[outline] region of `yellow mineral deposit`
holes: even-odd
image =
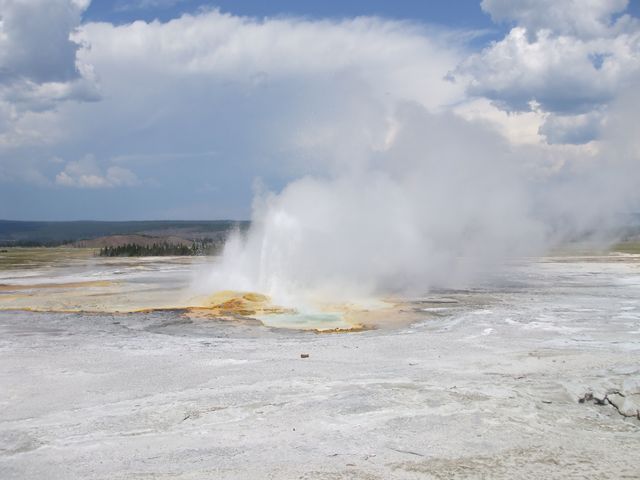
[[[315,331],[319,333],[340,333],[366,330],[372,328],[361,323],[348,320],[348,310],[344,308],[340,309],[335,306],[329,311],[322,307],[317,308],[320,314],[307,314],[298,312],[294,309],[280,306],[273,304],[270,297],[256,292],[242,292],[227,290],[217,292],[199,301],[199,305],[186,308],[185,313],[188,317],[201,319],[212,318],[245,322],[249,320],[257,321],[264,325],[274,327],[296,328]],[[327,315],[332,315],[332,321],[322,326],[316,320],[321,317],[326,323]],[[292,325],[291,318],[299,319],[300,321]]]
[[[293,310],[271,304],[271,300],[268,296],[254,292],[240,292],[227,290],[214,293],[210,296],[205,298],[202,304],[186,308],[189,314],[200,317],[205,317],[209,316],[214,317],[243,316],[264,315],[284,313],[293,313]]]

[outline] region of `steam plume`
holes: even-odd
[[[280,303],[294,303],[305,299],[350,300],[375,295],[424,292],[433,287],[456,287],[473,281],[476,275],[509,256],[538,254],[562,240],[611,227],[619,213],[632,209],[633,186],[638,176],[638,146],[629,148],[633,122],[627,123],[634,109],[628,103],[611,116],[624,127],[618,128],[601,142],[600,151],[588,157],[578,157],[569,150],[559,157],[557,150],[527,146],[515,147],[487,128],[446,113],[430,113],[416,104],[400,104],[393,114],[394,121],[386,127],[384,148],[371,148],[363,158],[335,167],[335,159],[327,159],[327,171],[320,175],[304,177],[290,183],[281,192],[261,194],[255,201],[252,227],[246,236],[236,234],[228,241],[222,258],[207,282],[207,288],[249,290],[267,293]]]

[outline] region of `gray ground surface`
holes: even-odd
[[[635,262],[551,262],[525,267],[515,281],[490,291],[440,294],[456,300],[434,308],[432,297],[422,322],[409,327],[349,334],[323,335],[227,324],[213,321],[187,321],[174,314],[95,315],[0,312],[0,479],[200,479],[272,479],[640,478],[640,420],[623,416],[611,403],[577,402],[588,390],[601,397],[610,389],[618,390],[628,398],[627,411],[640,393],[640,270]],[[421,303],[411,303],[410,308],[421,309]]]

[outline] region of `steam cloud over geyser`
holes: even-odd
[[[223,258],[206,283],[207,287],[260,291],[286,303],[302,297],[340,299],[423,291],[436,287],[463,287],[512,256],[540,254],[569,240],[586,239],[612,240],[619,224],[638,208],[637,188],[640,172],[637,123],[640,31],[636,20],[624,15],[613,21],[613,14],[624,9],[623,1],[579,14],[576,18],[556,15],[547,22],[498,1],[484,1],[482,7],[496,19],[514,20],[517,24],[504,39],[465,59],[463,51],[440,44],[454,62],[443,72],[441,59],[431,61],[429,51],[414,52],[417,46],[442,41],[437,35],[411,31],[411,45],[403,43],[406,65],[394,58],[394,71],[413,68],[417,61],[425,72],[439,71],[440,80],[430,79],[433,84],[448,84],[450,98],[441,102],[420,94],[419,81],[409,75],[403,79],[411,88],[404,91],[402,82],[388,83],[384,76],[344,75],[328,79],[327,103],[306,133],[298,152],[310,161],[314,170],[273,193],[260,190],[254,203],[252,226],[247,235],[236,234],[228,241]],[[560,64],[554,53],[568,48]]]
[[[448,113],[431,113],[414,103],[397,104],[391,124],[375,133],[388,141],[356,160],[335,166],[334,159],[327,161],[332,167],[323,175],[307,176],[290,183],[279,193],[261,193],[254,204],[253,225],[247,235],[234,234],[225,248],[223,259],[211,277],[214,287],[265,292],[282,302],[294,302],[303,297],[346,300],[373,295],[427,291],[430,287],[461,287],[474,279],[475,275],[510,256],[540,254],[560,242],[592,235],[611,235],[621,217],[633,203],[638,172],[637,146],[626,152],[609,147],[605,136],[600,151],[586,158],[567,152],[560,156],[543,148],[511,145],[497,133]],[[616,136],[616,143],[631,146],[631,128],[622,127],[606,135]],[[617,111],[621,123],[625,124],[624,111]]]

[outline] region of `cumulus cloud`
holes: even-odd
[[[174,213],[187,192],[196,195],[201,203],[208,201],[213,215],[248,217],[252,181],[261,176],[268,185],[281,185],[303,172],[324,171],[329,163],[335,168],[356,168],[373,146],[383,147],[388,126],[394,122],[388,113],[397,100],[412,100],[436,111],[460,100],[464,88],[442,78],[464,57],[464,46],[449,39],[449,33],[410,23],[374,18],[343,20],[317,20],[290,18],[263,20],[233,16],[211,10],[165,22],[138,22],[116,26],[105,23],[84,24],[72,38],[84,46],[76,53],[80,64],[92,65],[100,79],[103,100],[95,103],[61,102],[46,123],[29,126],[49,137],[55,131],[55,139],[40,147],[41,152],[67,158],[78,158],[88,151],[96,151],[100,172],[83,173],[103,178],[108,166],[103,159],[128,159],[127,166],[138,172],[148,169],[140,188],[154,200],[146,203],[161,206]],[[79,185],[115,183],[66,173],[58,177],[58,184]],[[33,151],[15,152],[12,158],[35,158]],[[62,173],[48,169],[50,179]],[[22,160],[16,160],[13,168],[21,168]]]
[[[77,61],[77,53],[81,46],[69,37],[80,24],[82,12],[87,8],[89,2],[78,0],[32,0],[28,1],[0,0],[0,108],[10,112],[11,123],[0,131],[0,143],[17,143],[23,136],[18,124],[26,112],[40,112],[53,109],[61,102],[70,100],[87,101],[97,100],[99,96],[96,85],[96,79],[90,66]]]
[[[557,34],[573,36],[584,38],[594,38],[612,36],[618,30],[624,27],[631,19],[627,16],[614,20],[614,16],[622,12],[627,8],[628,0],[508,0],[482,0],[481,7],[485,12],[489,13],[495,22],[514,22],[524,27],[527,31],[535,33],[541,30],[550,30]]]
[[[69,81],[78,77],[76,66],[76,55],[79,45],[69,39],[70,32],[79,25],[82,9],[77,3],[59,0],[32,0],[28,1],[2,0],[0,4],[1,19],[0,28],[0,66],[3,82],[16,78],[27,79],[37,83]]]
[[[551,144],[566,138],[569,143],[592,140],[598,136],[597,125],[603,121],[607,104],[613,100],[619,90],[631,85],[640,69],[640,21],[627,15],[615,16],[626,9],[627,2],[623,0],[522,1],[484,0],[481,6],[497,21],[512,21],[517,23],[504,38],[465,60],[456,71],[460,78],[466,79],[469,94],[490,99],[503,110],[519,112],[530,111],[532,103],[545,112],[558,115],[559,119],[550,119],[540,130]],[[551,131],[552,126],[560,126],[567,133],[554,135]],[[576,132],[567,132],[571,125],[575,125]],[[590,119],[587,123],[584,115],[588,115]]]
[[[72,82],[49,82],[41,84],[26,80],[17,81],[5,86],[0,85],[0,94],[5,102],[13,108],[16,113],[33,112],[40,112],[53,109],[61,102],[69,100],[82,101],[96,101],[100,98],[93,83],[89,79],[83,78]]]
[[[459,71],[470,76],[469,91],[472,95],[488,97],[507,109],[521,111],[529,110],[531,101],[537,102],[545,111],[567,113],[589,111],[610,101],[618,89],[627,85],[640,69],[640,29],[620,35],[610,40],[602,39],[586,41],[573,37],[557,36],[546,30],[540,31],[535,41],[531,42],[527,37],[527,30],[523,27],[514,27],[504,39],[466,60]],[[594,64],[596,56],[599,60]]]
[[[74,38],[80,42],[90,44],[92,48],[80,51],[79,59],[98,67],[104,84],[110,74],[126,72],[125,78],[136,78],[140,75],[168,78],[192,78],[200,76],[235,82],[248,90],[263,87],[286,78],[317,77],[348,74],[361,77],[382,96],[387,93],[395,97],[415,100],[433,108],[458,100],[463,88],[443,79],[445,73],[462,58],[463,46],[454,40],[455,35],[407,22],[368,17],[339,20],[313,20],[298,18],[276,18],[263,20],[221,13],[217,10],[208,10],[195,15],[184,15],[167,23],[138,21],[131,24],[115,26],[107,23],[85,24]]]
[[[71,161],[67,163],[63,171],[59,172],[55,178],[55,184],[66,187],[91,188],[109,188],[125,186],[135,186],[138,182],[137,176],[129,170],[123,167],[115,165],[109,166],[103,172],[93,156],[88,155],[77,161]]]

